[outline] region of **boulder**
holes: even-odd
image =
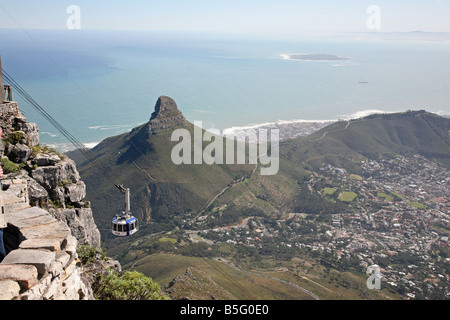
[[[31,147],[31,146],[35,146],[39,145],[39,129],[36,123],[23,123],[22,126],[22,130],[24,133],[26,144]]]
[[[42,203],[47,202],[49,196],[47,191],[35,180],[30,177],[28,177],[27,182],[28,195],[30,203],[30,205],[36,206],[40,206]]]
[[[65,159],[52,166],[39,167],[31,172],[31,176],[42,186],[48,191],[55,189],[62,184],[66,182],[70,182],[75,183],[80,180],[80,176],[76,168],[74,161],[66,157]]]
[[[62,205],[65,201],[65,195],[64,188],[63,186],[59,186],[54,189],[50,190],[50,192],[49,192],[51,200],[56,203],[57,202]]]
[[[18,163],[25,163],[29,158],[32,152],[32,151],[29,147],[24,144],[18,143],[18,144],[11,146],[9,152],[8,157],[9,157],[11,161]]]
[[[86,186],[84,182],[82,181],[78,181],[77,183],[73,184],[68,184],[64,186],[65,192],[66,201],[73,203],[82,201],[86,196]]]
[[[37,165],[38,166],[53,166],[60,161],[61,161],[61,159],[58,155],[54,154],[48,154],[40,153],[36,155],[33,160],[32,163]]]

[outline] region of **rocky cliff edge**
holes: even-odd
[[[88,279],[90,275],[85,275],[77,253],[77,246],[86,245],[99,249],[101,244],[100,233],[95,223],[90,203],[84,200],[86,193],[86,187],[79,174],[73,161],[50,147],[41,145],[39,141],[39,129],[36,124],[27,122],[26,118],[19,109],[16,102],[0,104],[0,126],[3,131],[2,142],[0,146],[1,163],[3,171],[1,194],[4,201],[8,226],[5,230],[4,238],[7,255],[0,265],[0,299],[65,300],[93,299],[93,293]]]

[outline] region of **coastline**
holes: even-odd
[[[270,127],[285,126],[299,124],[310,124],[327,125],[341,120],[348,121],[348,120],[362,118],[373,114],[394,113],[402,111],[386,111],[375,109],[367,109],[365,110],[360,110],[348,115],[343,115],[337,119],[319,120],[294,119],[292,120],[280,120],[276,121],[257,124],[250,124],[242,126],[235,126],[227,128],[222,130],[223,134],[252,129],[256,129],[266,127]]]
[[[385,114],[402,112],[404,111],[386,111],[374,109],[368,109],[355,112],[349,115],[343,115],[339,119],[319,120],[294,119],[292,120],[281,120],[256,124],[250,124],[242,126],[234,126],[221,130],[222,136],[232,137],[241,141],[246,138],[248,130],[252,130],[264,129],[268,130],[273,129],[279,129],[279,136],[280,140],[284,140],[301,137],[311,134],[333,123],[340,121],[347,121],[362,118],[374,114]],[[48,145],[55,148],[59,151],[63,153],[75,150],[75,149],[71,143],[49,143]],[[87,149],[91,149],[98,145],[101,141],[97,142],[93,142],[83,143]],[[441,114],[441,116],[448,117],[450,118],[450,115]]]
[[[342,115],[339,119],[325,120],[307,120],[303,119],[285,120],[279,120],[275,122],[270,122],[258,124],[251,124],[244,126],[238,126],[227,128],[221,131],[223,136],[233,137],[240,141],[246,141],[248,130],[268,129],[266,130],[275,129],[279,129],[279,137],[280,141],[307,136],[333,123],[340,121],[349,121],[349,120],[362,118],[374,114],[381,114],[401,112],[402,111],[387,111],[372,109],[358,111],[349,115]],[[248,141],[251,143],[257,143],[257,141]]]
[[[243,126],[236,126],[227,128],[223,130],[222,131],[224,135],[229,134],[236,131],[240,131],[252,129],[257,129],[265,127],[274,127],[286,125],[301,124],[329,124],[339,121],[337,120],[309,120],[299,119],[296,119],[292,120],[280,120],[273,122],[269,122],[257,124],[251,124]]]
[[[400,111],[387,111],[372,109],[358,111],[349,115],[343,115],[339,119],[317,120],[296,119],[290,120],[279,120],[272,122],[268,122],[256,124],[250,124],[242,126],[234,126],[221,130],[223,136],[235,136],[238,140],[246,135],[246,131],[253,129],[255,130],[262,129],[279,129],[280,139],[281,140],[305,136],[317,131],[326,126],[339,121],[349,121],[347,120],[362,118],[372,114],[402,112]],[[55,148],[59,151],[63,153],[75,150],[75,149],[71,143],[49,143],[48,145]],[[102,141],[94,142],[83,143],[87,149],[92,149]],[[207,130],[209,128],[203,128]]]

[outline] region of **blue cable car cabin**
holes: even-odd
[[[122,216],[117,216],[113,218],[112,223],[112,231],[113,235],[122,237],[129,236],[137,232],[138,230],[138,220],[134,217],[128,214],[126,214]]]
[[[117,185],[120,190],[125,194],[125,212],[120,215],[115,216],[112,221],[112,226],[111,230],[113,235],[117,236],[122,237],[130,236],[138,231],[138,220],[131,214],[130,207],[130,192],[129,188],[125,188],[121,185]]]

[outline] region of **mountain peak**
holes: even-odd
[[[155,107],[155,111],[152,113],[149,124],[152,132],[160,131],[164,129],[168,129],[185,125],[186,119],[178,108],[176,103],[172,98],[165,96],[160,96],[157,101]]]

